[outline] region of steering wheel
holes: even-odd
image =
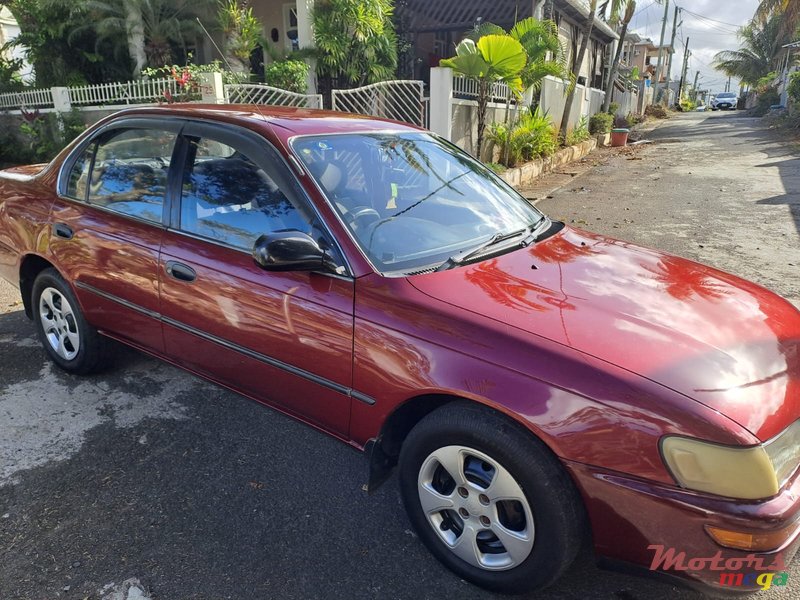
[[[373,208],[364,206],[358,206],[344,214],[345,217],[352,226],[356,229],[369,226],[370,224],[380,220],[381,218],[380,214]]]

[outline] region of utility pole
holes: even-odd
[[[668,19],[669,0],[665,0],[665,7],[658,52],[657,66],[655,76],[655,83],[653,100],[655,104],[658,100],[658,92],[662,66],[662,58],[663,48],[665,40],[666,26]]]
[[[731,78],[730,75],[726,84],[726,88],[725,90],[726,92],[730,92],[731,82]]]
[[[682,97],[682,92],[686,79],[687,70],[688,66],[688,61],[690,54],[688,49],[689,41],[688,36],[685,43],[685,48],[684,55],[682,71],[678,92],[678,102],[679,104]]]
[[[668,58],[668,62],[665,87],[666,89],[667,99],[669,96],[669,88],[671,76],[672,63],[674,52],[674,46],[678,25],[679,27],[678,20],[681,9],[676,5],[675,7],[673,25],[670,47],[671,51]],[[676,102],[679,103],[679,97]]]
[[[693,100],[695,100],[697,96],[697,92],[698,80],[700,73],[699,69],[696,73],[692,90]]]

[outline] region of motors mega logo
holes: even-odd
[[[783,586],[787,585],[788,575],[781,552],[770,558],[771,562],[754,554],[750,554],[743,557],[724,558],[721,551],[710,557],[698,557],[687,559],[685,552],[677,552],[675,548],[666,548],[662,545],[651,545],[647,548],[653,550],[655,554],[649,570],[699,571],[706,570],[719,572],[720,577],[719,582],[721,586],[738,587],[753,587],[757,585],[766,590],[774,585]]]

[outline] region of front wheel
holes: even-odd
[[[584,514],[580,498],[571,480],[557,459],[543,443],[504,417],[477,405],[458,402],[447,405],[431,413],[414,428],[404,443],[400,458],[400,483],[403,500],[410,519],[420,538],[439,560],[461,577],[479,586],[500,592],[517,593],[541,589],[554,582],[572,562],[580,548],[584,533]]]
[[[46,269],[39,274],[34,282],[32,293],[32,304],[35,323],[40,340],[49,356],[58,366],[66,371],[77,374],[85,374],[96,371],[104,366],[108,356],[107,340],[88,324],[81,311],[77,299],[68,285],[55,269]]]

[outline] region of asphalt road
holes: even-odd
[[[138,353],[120,348],[113,369],[99,377],[75,378],[53,369],[35,340],[33,326],[23,316],[16,291],[0,283],[0,597],[4,600],[70,598],[132,599],[395,598],[489,599],[495,597],[457,579],[431,558],[411,531],[401,506],[394,478],[370,498],[362,490],[366,474],[365,458],[347,446],[264,407]],[[764,284],[800,305],[800,194],[800,161],[755,120],[728,113],[684,115],[667,122],[647,136],[659,142],[629,153],[603,151],[571,172],[554,175],[530,192],[546,198],[538,205],[549,214],[583,228],[650,245],[714,265]],[[600,571],[586,550],[561,582],[534,598],[603,598],[640,599],[701,598],[698,594],[653,581]],[[764,597],[800,598],[800,571],[794,563],[788,586],[763,593]]]

